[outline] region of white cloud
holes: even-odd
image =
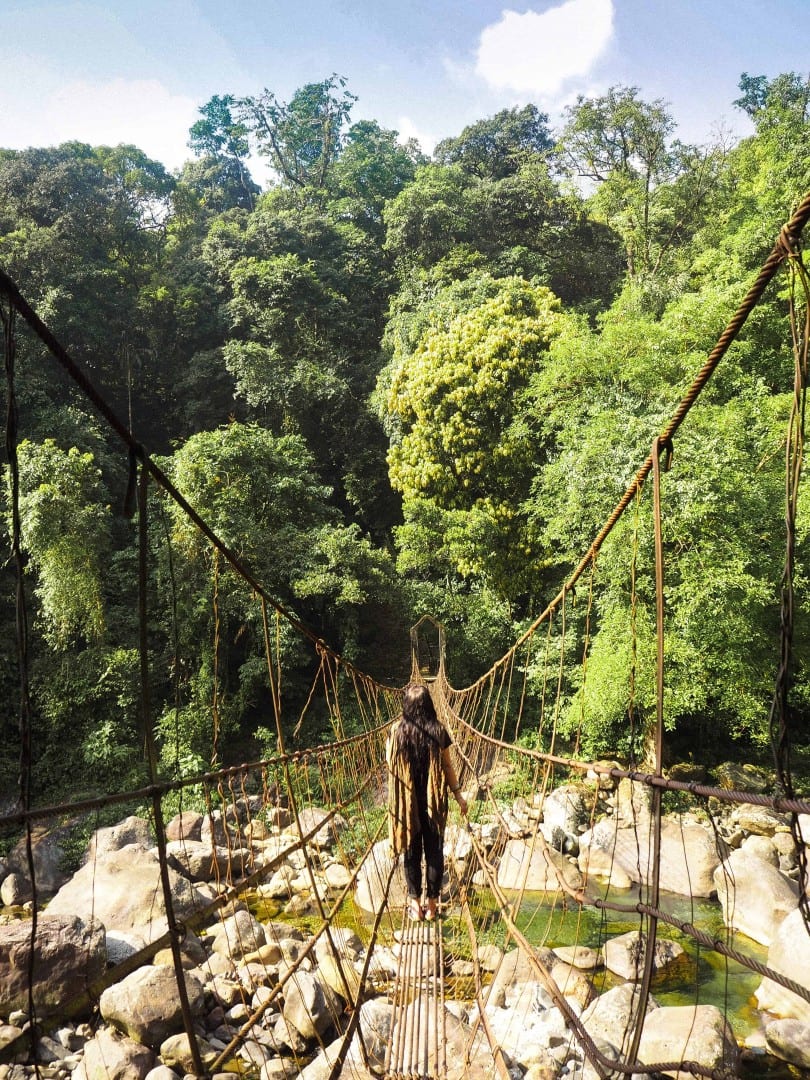
[[[438,140],[437,136],[424,130],[420,130],[410,118],[406,116],[401,116],[397,123],[397,130],[400,143],[404,144],[407,140],[412,138],[417,141],[421,150],[427,154],[431,154]]]
[[[47,88],[41,86],[35,102],[29,101],[24,114],[25,122],[16,129],[6,122],[0,134],[0,145],[12,148],[53,145],[72,139],[96,145],[134,144],[170,169],[178,167],[192,155],[186,145],[190,126],[199,118],[198,103],[189,97],[173,94],[157,79],[133,80],[117,78],[103,83],[76,80]]]
[[[505,9],[499,22],[486,27],[481,33],[476,60],[476,71],[492,88],[542,96],[557,94],[569,79],[586,75],[609,44],[613,31],[613,0],[566,0],[541,14],[530,10],[522,14]]]

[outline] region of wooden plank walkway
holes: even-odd
[[[385,1068],[385,1080],[442,1080],[447,1076],[444,969],[444,954],[440,920],[417,922],[406,918],[399,944],[398,967],[394,987],[394,1012]]]

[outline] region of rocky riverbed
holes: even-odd
[[[327,907],[348,887],[354,906],[370,917],[379,908],[389,865],[386,841],[377,845],[351,887],[352,871],[338,857],[343,819],[315,806],[304,811],[302,830],[313,833],[314,882],[285,809],[245,797],[222,815],[179,814],[168,826],[172,902],[176,918],[189,924],[207,906],[211,916],[182,939],[182,959],[199,1054],[207,1069],[218,1062],[222,1080],[240,1063],[244,1075],[264,1080],[297,1076],[312,1080],[328,1077],[367,957],[361,923],[316,936],[317,893]],[[34,995],[42,1033],[38,1043],[39,1075],[46,1078],[172,1080],[193,1070],[176,986],[172,953],[161,940],[167,929],[156,853],[148,821],[133,816],[92,836],[82,867],[67,880],[60,869],[62,832],[37,837],[35,860],[39,910]],[[556,891],[560,874],[571,888],[617,894],[644,876],[650,856],[648,805],[625,785],[598,789],[599,816],[593,817],[595,777],[592,784],[563,785],[544,798],[511,800],[497,815],[475,815],[470,830],[450,824],[446,836],[448,881],[471,877],[473,839],[489,851],[502,890],[527,889],[533,896]],[[697,814],[667,817],[661,843],[661,887],[673,894],[703,898],[718,907],[727,926],[768,948],[768,965],[806,987],[810,970],[810,938],[798,904],[798,859],[787,820],[764,807],[717,808],[711,824]],[[739,1037],[716,1004],[665,1005],[651,998],[639,1055],[644,1062],[689,1058],[709,1067],[740,1069],[748,1060],[786,1062],[810,1075],[810,1002],[765,978],[755,988],[756,1008],[748,1034]],[[487,979],[486,1018],[515,1080],[586,1080],[595,1074],[572,1037],[564,1016],[524,955],[491,943],[480,945],[477,960]],[[626,1031],[638,992],[643,943],[637,930],[603,939],[598,949],[572,945],[535,948],[567,1002],[603,1053],[613,1058],[627,1048]],[[31,891],[23,848],[17,848],[0,867],[0,1080],[21,1080],[36,1073],[23,1037],[27,1027]],[[459,953],[449,956],[447,1016],[448,1059],[453,1077],[491,1077],[495,1069],[471,990],[472,959]],[[355,1038],[343,1075],[361,1078],[380,1074],[392,1032],[391,984],[397,966],[398,932],[374,949],[360,1020],[366,1063]],[[213,910],[235,873],[256,873],[256,889]],[[682,961],[683,948],[676,940],[660,940],[655,958],[658,973]],[[232,1048],[233,1033],[258,1014],[247,1041]],[[405,899],[400,875],[389,901],[396,911]],[[74,1016],[65,1017],[62,1003],[86,996]],[[97,999],[85,990],[104,985]]]

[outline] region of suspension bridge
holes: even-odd
[[[799,1015],[810,1016],[810,984],[770,965],[731,933],[702,928],[673,904],[664,862],[679,848],[685,874],[698,874],[686,853],[696,814],[722,849],[722,816],[728,807],[752,807],[787,816],[800,871],[794,906],[809,934],[806,851],[799,820],[810,806],[791,786],[788,689],[793,629],[792,560],[802,449],[809,329],[794,317],[795,400],[787,432],[787,552],[782,594],[782,642],[772,718],[779,776],[778,794],[667,777],[664,770],[664,570],[665,464],[688,413],[776,273],[784,269],[807,290],[798,241],[810,212],[809,195],[783,230],[750,290],[609,518],[562,588],[509,651],[470,687],[455,689],[446,678],[444,629],[427,616],[411,633],[412,680],[428,682],[440,717],[452,735],[459,777],[471,804],[470,821],[450,820],[443,917],[431,923],[404,919],[401,869],[387,856],[384,749],[389,728],[400,712],[401,688],[382,684],[341,657],[276,601],[179,491],[1,270],[0,285],[8,409],[7,438],[12,514],[12,565],[16,566],[21,770],[19,806],[0,818],[0,828],[21,831],[33,899],[21,949],[27,1025],[0,1040],[0,1059],[39,1071],[49,1018],[94,1016],[104,995],[167,949],[188,1053],[185,1072],[198,1077],[224,1075],[415,1078],[524,1075],[517,1049],[529,1038],[540,1009],[558,1023],[558,1062],[586,1077],[671,1074],[722,1077],[741,1075],[741,1058],[732,1039],[708,1062],[692,1056],[697,1012],[705,1002],[695,973],[689,1025],[663,1058],[648,1037],[662,942],[676,933],[724,966],[753,974],[799,1003]],[[141,788],[54,806],[33,805],[28,781],[35,725],[28,671],[23,549],[18,504],[15,348],[21,325],[40,340],[120,439],[130,467],[129,502],[139,524],[141,719],[150,782]],[[272,758],[171,780],[161,778],[150,699],[148,631],[149,492],[154,487],[176,503],[257,606],[278,750]],[[48,909],[41,913],[35,839],[67,818],[117,807],[147,807],[157,852],[155,887],[166,928],[110,966],[86,974],[71,997],[52,1002],[39,979]],[[657,621],[657,714],[652,723],[637,722],[638,760],[627,767],[557,753],[563,663],[577,652],[582,683],[587,679],[589,624],[600,583],[598,556],[625,514],[632,519],[627,576],[632,590],[641,514],[653,520]],[[230,960],[248,963],[262,991],[223,1001],[216,1041],[203,1045],[187,976],[189,935],[215,936],[247,901],[255,911],[263,886],[294,861],[308,899],[307,936],[292,950],[274,918],[266,918],[265,940],[254,948],[221,931]],[[212,887],[180,912],[169,874],[182,858],[165,807],[190,804],[193,795],[212,824],[225,823]],[[638,947],[628,1007],[607,1035],[593,1019],[597,994],[581,958],[606,944],[609,915],[636,927]],[[281,625],[294,629],[312,648],[314,679],[301,716],[285,714]],[[267,1021],[293,998],[293,989],[313,1019],[307,1040],[283,1039]],[[612,843],[575,853],[576,836],[596,830],[607,796],[623,790],[625,807],[614,814]],[[329,715],[333,738],[318,747],[287,746],[311,709]],[[579,829],[544,830],[559,789],[578,806]],[[563,912],[573,913],[576,930],[567,947],[553,952],[555,928]],[[663,793],[679,798],[675,841],[664,834]],[[317,1008],[304,991],[327,966],[334,975]],[[517,994],[506,1023],[495,1010],[517,981],[532,993]],[[350,957],[345,946],[347,928],[361,931],[362,949]],[[598,938],[585,942],[584,911],[595,913]],[[258,1043],[268,1049],[261,1065],[239,1053]],[[386,1005],[382,1030],[369,1020],[373,1000]],[[347,871],[337,884],[325,881],[335,864]],[[361,884],[371,898],[359,916]],[[526,692],[530,672],[542,698]],[[280,827],[260,841],[268,821]]]

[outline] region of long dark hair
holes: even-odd
[[[441,753],[443,728],[437,717],[434,705],[429,690],[425,685],[412,683],[405,688],[403,700],[402,719],[397,730],[396,751],[408,761],[414,778],[426,780],[431,758]]]

